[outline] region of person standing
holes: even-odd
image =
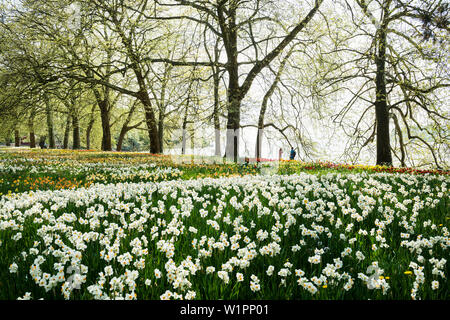
[[[283,160],[282,159],[282,148],[280,148],[279,151],[279,161]]]
[[[41,136],[40,139],[39,145],[41,149],[45,149],[47,148],[45,144],[46,136]]]
[[[290,160],[294,160],[296,155],[296,153],[293,147],[291,147],[290,156]]]

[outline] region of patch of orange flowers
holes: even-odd
[[[55,178],[51,177],[40,177],[36,178],[26,177],[22,181],[19,176],[19,179],[14,180],[10,186],[14,188],[19,188],[27,190],[34,190],[51,189],[55,190],[66,189],[71,189],[90,186],[93,182],[86,182],[75,179],[77,178],[69,179],[62,177]]]

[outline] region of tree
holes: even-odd
[[[407,107],[412,103],[416,104],[428,113],[434,112],[419,100],[426,101],[426,94],[446,86],[450,85],[448,81],[440,82],[441,79],[434,78],[434,84],[425,88],[420,88],[424,84],[412,83],[414,76],[409,69],[402,66],[406,63],[406,58],[388,42],[388,36],[392,34],[410,43],[416,51],[416,57],[428,58],[421,52],[420,45],[414,37],[396,30],[396,22],[405,20],[414,25],[414,19],[423,19],[422,15],[417,15],[416,11],[421,11],[416,7],[411,7],[412,0],[407,4],[403,1],[384,0],[381,4],[381,18],[377,19],[371,11],[367,2],[363,0],[356,1],[365,14],[377,28],[374,39],[376,73],[375,80],[376,91],[375,92],[376,98],[374,103],[376,112],[377,164],[392,165],[392,161],[389,131],[390,113],[392,113],[399,139],[402,154],[401,163],[405,164],[404,158],[405,150],[401,131],[397,120],[396,111],[405,119],[405,115],[397,106],[404,103]],[[404,98],[396,103],[389,103],[387,85],[399,86]],[[441,6],[442,1],[434,1],[434,5],[430,3],[426,11],[426,21],[431,24],[434,14]],[[404,121],[410,139],[420,139],[423,143],[428,144],[424,139],[410,134],[409,127],[406,121]],[[387,62],[391,64],[391,70],[394,74],[390,76],[386,66]],[[440,118],[449,120],[446,116],[435,112]],[[439,165],[431,147],[430,148],[437,165]],[[409,73],[407,78],[401,76]],[[410,97],[416,96],[418,100]]]
[[[235,0],[205,1],[197,2],[182,0],[176,0],[172,2],[166,1],[156,1],[159,5],[167,7],[175,6],[188,7],[196,10],[188,15],[165,17],[165,19],[185,19],[206,25],[213,34],[221,39],[225,49],[227,60],[223,66],[226,70],[228,75],[227,96],[227,135],[226,156],[237,161],[239,152],[238,139],[240,127],[240,121],[241,105],[253,82],[263,69],[267,67],[310,22],[324,0],[316,0],[311,8],[304,18],[294,24],[290,32],[278,36],[282,40],[274,45],[272,40],[277,36],[267,37],[263,37],[252,44],[248,45],[244,42],[243,35],[252,33],[257,24],[277,23],[276,19],[267,13],[270,9],[274,10],[280,4],[275,5],[270,1],[255,1],[251,4],[247,1]],[[185,65],[206,65],[213,66],[217,63],[189,61],[172,61]],[[245,62],[240,62],[239,57],[244,56],[252,50],[255,58]],[[241,85],[239,80],[243,75],[240,68],[243,64],[250,66]],[[267,51],[263,54],[262,47],[272,46],[271,50]]]
[[[346,32],[340,33],[335,46],[321,56],[321,60],[326,65],[321,82],[321,93],[325,88],[334,94],[345,91],[351,94],[341,95],[350,101],[333,116],[353,142],[349,142],[347,151],[354,150],[355,157],[376,138],[376,165],[393,165],[393,155],[402,165],[406,165],[407,160],[414,165],[411,155],[417,144],[424,146],[431,155],[436,166],[440,167],[444,159],[437,154],[446,139],[442,122],[448,121],[448,113],[441,109],[445,95],[443,90],[449,86],[448,76],[436,72],[436,66],[442,62],[442,57],[436,54],[436,50],[428,50],[429,43],[425,41],[421,30],[422,16],[417,13],[417,5],[428,3],[427,13],[438,12],[441,1],[426,2],[420,1],[396,1],[392,0],[378,1],[357,0],[340,2],[344,7],[341,16],[347,15],[347,21],[351,22],[341,27]],[[343,124],[344,119],[351,119],[353,115],[358,115],[353,128]],[[448,31],[435,36],[443,40],[448,38]],[[339,63],[330,59],[330,55],[340,57]],[[373,115],[375,121],[365,121]],[[428,130],[426,126],[432,126],[434,130]],[[362,108],[355,112],[358,107]]]

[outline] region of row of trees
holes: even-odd
[[[187,130],[193,138],[197,127],[207,123],[215,130],[215,155],[221,155],[221,131],[226,130],[225,155],[237,162],[240,152],[239,137],[244,128],[256,128],[255,156],[261,158],[266,128],[271,128],[290,145],[302,148],[302,157],[317,157],[317,145],[311,134],[311,123],[320,123],[322,136],[329,129],[341,133],[332,139],[348,141],[344,151],[345,160],[358,161],[362,152],[376,152],[376,164],[429,165],[427,160],[414,164],[422,153],[438,167],[447,166],[449,147],[448,97],[449,75],[449,3],[444,1],[394,0],[312,0],[308,1],[240,0],[170,0],[4,1],[0,9],[0,111],[4,134],[9,137],[15,132],[16,143],[20,137],[19,128],[27,127],[31,146],[35,145],[35,126],[47,136],[50,149],[57,145],[56,136],[61,136],[63,147],[67,148],[71,131],[73,148],[92,148],[92,138],[101,132],[101,150],[122,149],[127,136],[138,133],[152,153],[161,153],[175,141],[174,130],[181,127],[184,152]]]

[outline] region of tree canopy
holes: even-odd
[[[236,161],[245,156],[278,158],[278,149],[296,148],[300,159],[360,162],[404,166],[449,168],[449,101],[450,4],[442,0],[310,0],[306,1],[242,0],[103,0],[54,0],[1,0],[0,10],[0,142],[19,146],[24,139],[36,148],[36,135],[51,148],[118,150],[146,150],[152,153],[175,152],[186,153],[186,140],[191,137],[191,150],[211,146],[209,153]]]

